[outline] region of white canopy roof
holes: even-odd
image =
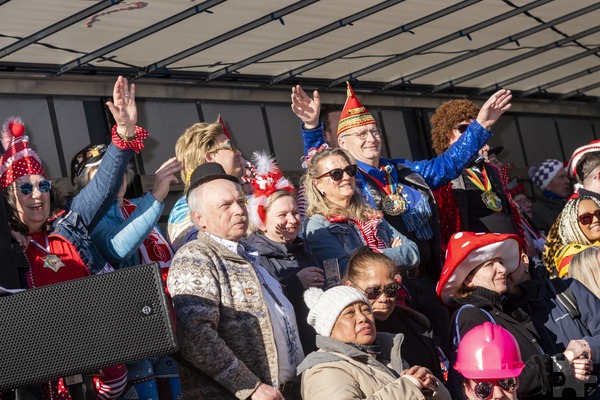
[[[0,0],[0,78],[15,72],[53,77],[65,74],[125,74],[129,76],[190,79],[204,86],[226,82],[269,87],[297,82],[323,87],[341,86],[348,79],[361,88],[409,93],[453,93],[486,94],[500,87],[508,87],[520,96],[596,102],[600,94],[600,57],[600,2],[588,0],[443,0],[305,0],[301,1],[281,0],[149,0],[145,1],[121,0]]]

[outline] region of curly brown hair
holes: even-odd
[[[475,119],[479,112],[480,108],[471,101],[466,99],[458,99],[445,102],[436,109],[430,120],[431,124],[431,134],[432,146],[434,150],[438,155],[443,153],[449,147],[453,129],[458,123],[466,120]]]

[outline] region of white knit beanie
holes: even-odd
[[[329,337],[338,317],[345,308],[350,305],[357,302],[361,302],[365,303],[371,307],[371,304],[362,292],[350,286],[340,285],[331,288],[325,291],[312,287],[304,292],[304,300],[310,310],[307,318],[307,322],[314,327],[315,331],[320,335]]]

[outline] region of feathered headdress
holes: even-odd
[[[3,190],[18,178],[27,175],[41,175],[45,177],[45,173],[42,166],[40,158],[35,151],[28,146],[28,142],[29,138],[24,134],[25,130],[23,122],[20,117],[10,117],[2,124],[2,131],[0,140],[6,152],[0,158],[0,188]]]
[[[252,226],[258,226],[260,222],[264,223],[266,215],[265,209],[268,204],[269,197],[278,190],[285,190],[290,192],[294,192],[294,187],[290,181],[284,177],[272,156],[265,152],[254,152],[252,158],[252,162],[255,168],[255,176],[250,181],[253,188],[253,193],[250,197],[248,203],[248,209],[250,222]]]

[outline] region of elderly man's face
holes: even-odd
[[[195,195],[201,195],[201,214],[192,210],[192,215],[194,223],[202,230],[224,239],[236,242],[240,240],[245,234],[248,227],[248,222],[246,204],[246,196],[241,192],[240,186],[228,180],[222,179],[217,179],[203,184],[201,193],[195,192]]]
[[[556,194],[562,197],[567,197],[572,193],[569,177],[562,167],[550,182],[545,189]]]

